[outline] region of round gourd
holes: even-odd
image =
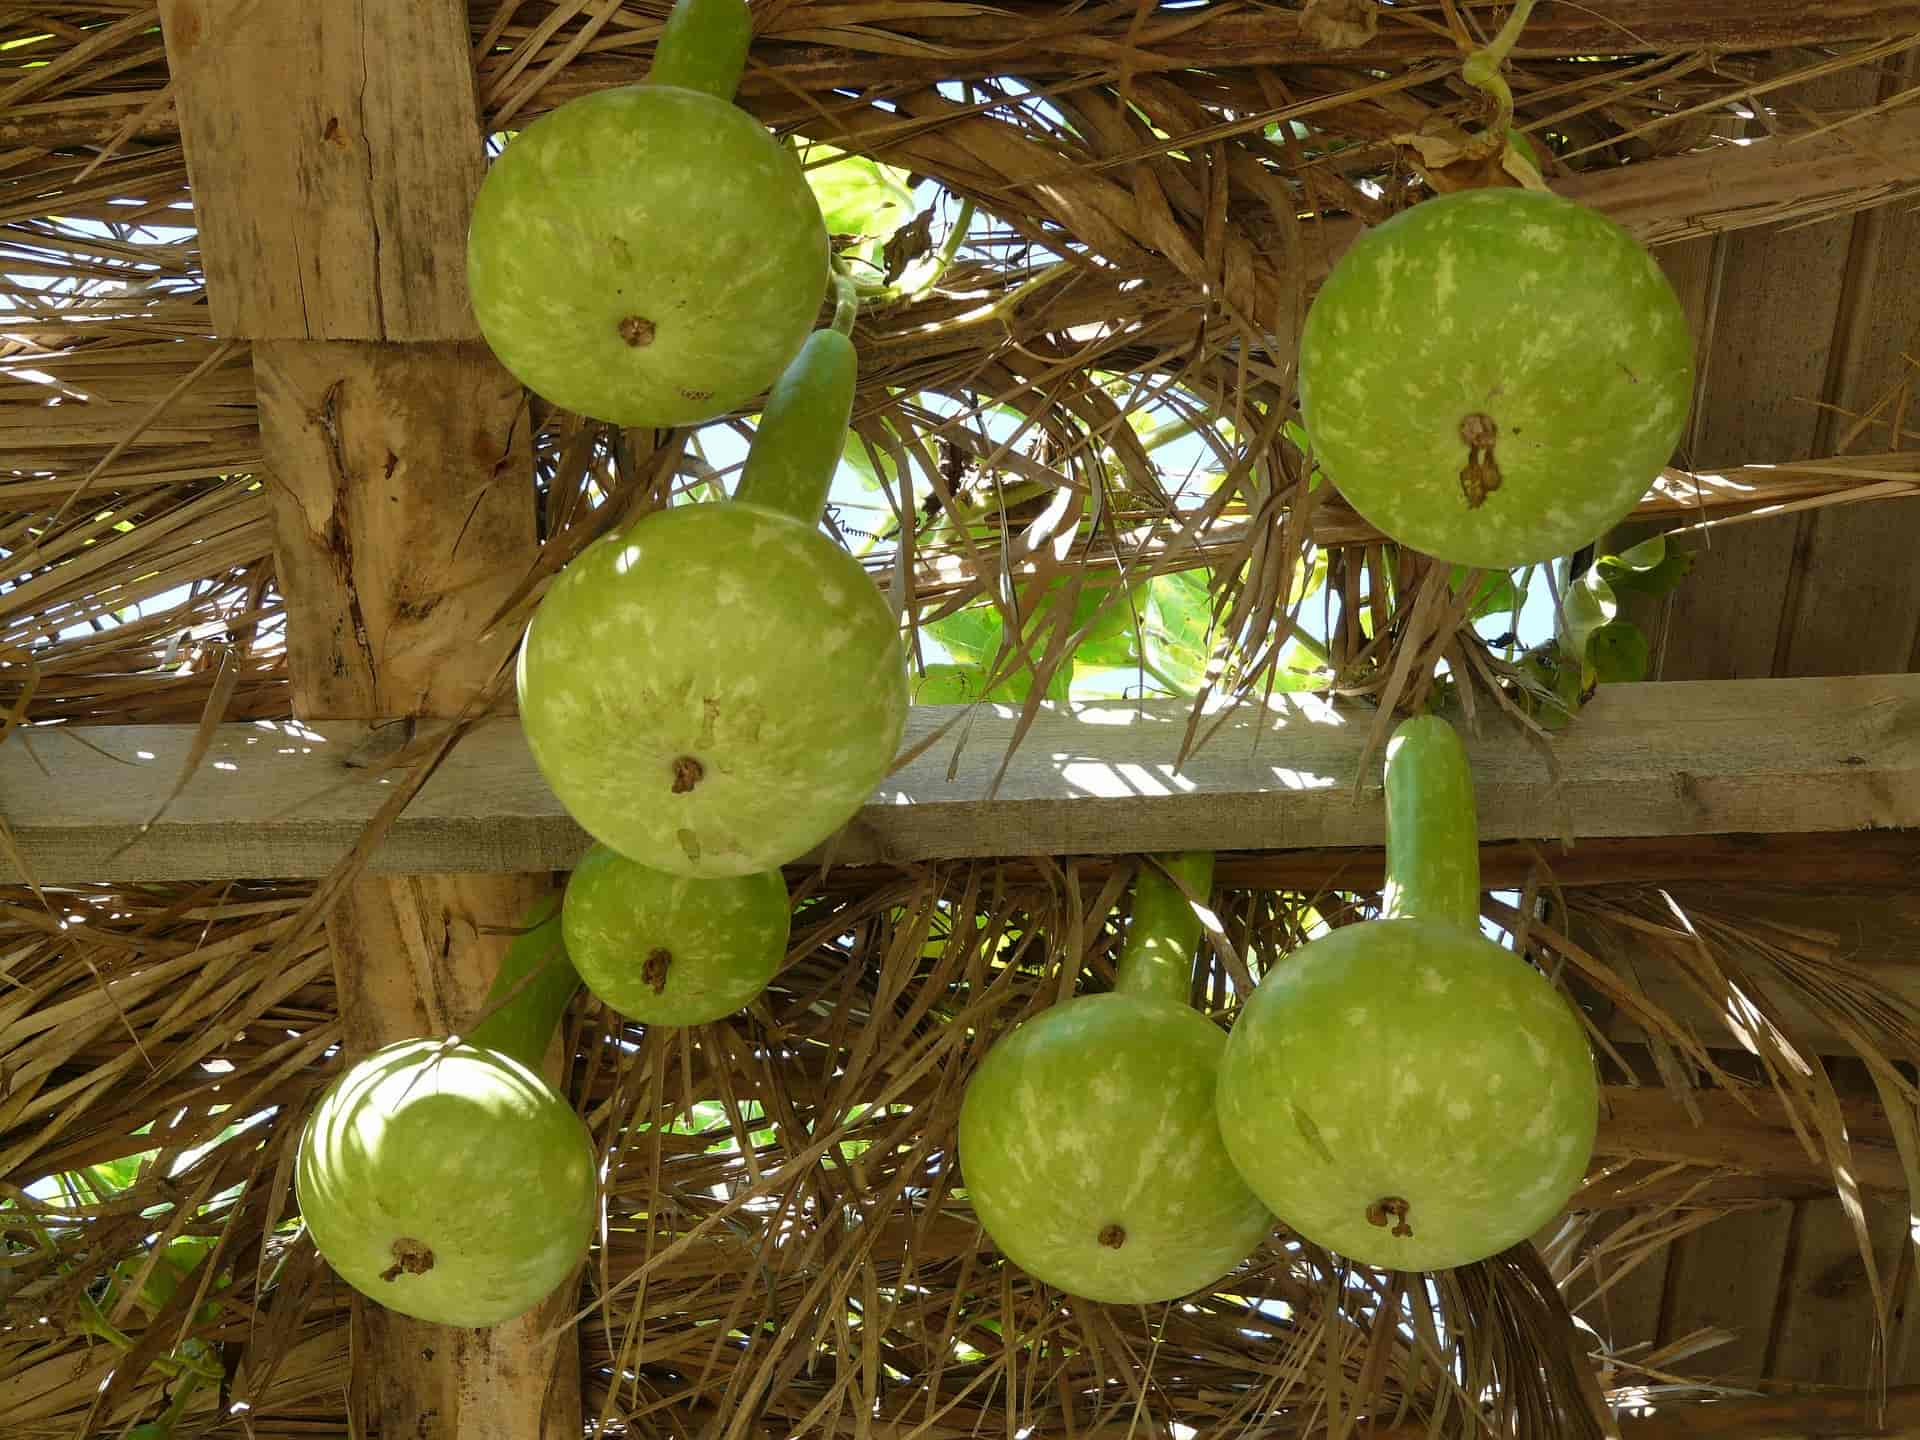
[[[843,445],[853,386],[854,354],[845,336],[828,330],[813,336],[774,388],[745,465],[739,500],[658,511],[583,551],[548,591],[527,630],[517,674],[521,722],[535,761],[561,802],[586,831],[627,858],[655,869],[695,877],[740,876],[779,868],[825,840],[855,813],[891,765],[907,712],[907,675],[894,614],[860,564],[818,530],[818,517]]]
[[[1471,779],[1458,738],[1442,719],[1406,721],[1390,744],[1387,775],[1389,811],[1387,918],[1346,926],[1308,944],[1270,970],[1236,1019],[1219,1074],[1219,1120],[1226,1147],[1246,1180],[1281,1220],[1309,1240],[1358,1261],[1401,1270],[1444,1269],[1488,1257],[1527,1237],[1559,1211],[1584,1177],[1597,1126],[1598,1088],[1586,1037],[1570,1006],[1539,973],[1478,932],[1478,866]]]
[[[1310,308],[1300,342],[1299,385],[1303,417],[1317,462],[1357,512],[1396,541],[1455,564],[1504,569],[1568,554],[1607,531],[1635,505],[1673,454],[1688,414],[1693,380],[1692,343],[1679,300],[1651,255],[1620,227],[1594,211],[1552,194],[1505,187],[1454,193],[1425,201],[1365,233],[1341,258]]]
[[[597,1207],[593,1146],[582,1120],[534,1069],[577,981],[561,950],[557,908],[550,900],[535,915],[541,922],[514,943],[489,999],[496,1002],[538,967],[540,974],[466,1040],[421,1038],[384,1046],[356,1063],[325,1091],[303,1134],[294,1177],[302,1214],[319,1251],[348,1284],[388,1308],[429,1322],[464,1327],[494,1326],[523,1313],[554,1291],[585,1255]]]
[[[629,860],[598,844],[582,859],[569,879],[562,908],[566,948],[585,985],[613,1010],[642,1023],[675,1026],[707,1023],[741,1009],[764,989],[785,956],[790,924],[789,896],[778,870],[709,880],[673,875]]]
[[[817,203],[794,154],[731,100],[739,63],[700,68],[677,61],[670,31],[648,83],[599,91],[570,101],[522,130],[490,167],[476,201],[468,237],[468,282],[481,332],[499,359],[522,383],[557,405],[624,426],[667,427],[703,421],[734,410],[772,384],[808,336],[827,288],[829,242]],[[738,0],[706,0],[726,24],[744,28],[746,7]],[[715,46],[745,49],[744,32]],[[684,50],[707,42],[680,36]]]
[[[1142,869],[1116,991],[1059,1003],[998,1041],[970,1080],[963,1101],[958,1134],[962,1179],[978,1217],[999,1250],[1030,1274],[1066,1292],[1093,1300],[1130,1303],[1169,1300],[1213,1284],[1246,1258],[1269,1232],[1273,1218],[1236,1173],[1222,1144],[1214,1109],[1215,1080],[1226,1036],[1184,1002],[1199,925],[1190,903],[1158,873]],[[1211,875],[1211,855],[1179,857],[1172,862],[1204,893]]]

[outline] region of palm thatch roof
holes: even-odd
[[[1873,1357],[1854,1383],[1887,1382],[1912,1247],[1881,1220],[1920,1200],[1916,1006],[1836,935],[1764,920],[1714,888],[1555,886],[1550,858],[1487,916],[1583,1004],[1610,1086],[1645,1088],[1698,1111],[1702,1090],[1775,1117],[1789,1144],[1763,1165],[1615,1139],[1562,1225],[1486,1264],[1419,1278],[1356,1267],[1282,1231],[1215,1291],[1162,1307],[1106,1307],[1059,1296],[999,1259],[972,1216],[952,1155],[959,1095],[986,1044],[1024,1014],[1109,983],[1130,861],[1008,858],[1003,862],[794,872],[794,945],[776,984],[742,1016],[688,1032],[645,1031],[583,998],[568,1021],[569,1087],[604,1157],[606,1213],[579,1299],[586,1414],[602,1434],[916,1437],[1354,1433],[1600,1435],[1616,1409],[1750,1389],[1715,1368],[1716,1326],[1617,1347],[1607,1309],[1686,1237],[1787,1196],[1835,1195],[1864,1266]],[[1486,177],[1463,147],[1485,115],[1457,62],[1500,18],[1481,3],[1083,6],[767,2],[740,103],[813,150],[883,162],[929,211],[846,240],[879,266],[858,326],[857,453],[874,483],[828,521],[901,603],[918,661],[941,655],[935,625],[970,606],[1003,616],[999,674],[1031,668],[1030,717],[1090,623],[1053,591],[1190,571],[1207,587],[1199,692],[1317,689],[1389,714],[1442,682],[1521,738],[1567,718],[1527,659],[1548,637],[1491,637],[1474,612],[1496,583],[1394,548],[1316,482],[1293,439],[1292,343],[1314,285],[1353,234],[1427,192]],[[6,887],[0,908],[0,1413],[18,1436],[115,1435],[184,1392],[178,1435],[364,1435],[363,1321],[301,1230],[288,1178],[302,1118],[343,1062],[344,1035],[324,916],[376,836],[327,880]],[[0,9],[0,710],[6,726],[283,719],[296,710],[251,352],[216,323],[158,6],[138,0],[51,1]],[[1650,243],[1909,208],[1920,187],[1913,98],[1920,6],[1649,3],[1545,4],[1513,62],[1516,124],[1534,138],[1549,182],[1619,216]],[[627,433],[533,402],[541,553],[494,620],[514,633],[564,562],[617,521],[731,479],[721,432]],[[569,98],[641,73],[666,9],[640,0],[482,0],[469,15],[484,133],[508,132]],[[1642,515],[1670,528],[1910,494],[1920,478],[1909,369],[1839,426],[1829,455],[1664,474]],[[1373,913],[1368,889],[1275,888],[1226,868],[1192,998],[1224,1024],[1258,976],[1309,932]],[[213,1260],[153,1314],[132,1296],[157,1244],[214,1237]],[[1875,1095],[1885,1143],[1856,1121],[1860,1091]],[[1811,1024],[1845,1045],[1800,1043]]]

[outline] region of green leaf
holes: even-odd
[[[1211,651],[1212,606],[1209,570],[1197,569],[1155,577],[1147,586],[1147,604],[1143,633],[1145,662],[1157,679],[1181,695],[1195,694],[1204,682]]]
[[[1649,647],[1647,637],[1638,627],[1625,620],[1615,620],[1596,629],[1588,639],[1587,660],[1600,683],[1632,683],[1646,680],[1649,670]]]
[[[990,661],[998,652],[1004,627],[1000,612],[989,602],[971,605],[924,627],[927,634],[936,640],[959,662],[979,664]]]
[[[862,156],[850,155],[828,146],[813,146],[809,152],[809,160],[825,155],[837,157],[824,164],[813,166],[805,171],[829,234],[855,236],[866,242],[883,242],[917,213],[912,194],[906,184],[907,172]]]
[[[912,703],[919,705],[967,704],[979,698],[984,689],[985,673],[979,664],[930,663],[926,667],[925,674],[912,682]]]
[[[1617,592],[1626,591],[1654,596],[1670,593],[1693,568],[1694,553],[1669,546],[1663,536],[1655,536],[1618,555],[1603,556],[1596,561],[1595,568]]]
[[[1516,611],[1525,600],[1526,592],[1518,587],[1511,572],[1497,574],[1482,574],[1477,593],[1469,614],[1470,620]],[[1464,583],[1469,568],[1455,565],[1450,574],[1450,586],[1457,592]]]
[[[1618,602],[1610,586],[1600,575],[1597,569],[1590,569],[1570,586],[1564,605],[1566,632],[1562,639],[1565,649],[1581,662],[1583,687],[1595,683],[1587,657],[1589,639],[1595,631],[1614,620],[1617,614]]]

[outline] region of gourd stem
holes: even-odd
[[[860,299],[856,280],[837,267],[833,273],[835,308],[831,328],[843,336],[851,336],[857,313]]]
[[[464,1038],[469,1043],[510,1056],[536,1072],[541,1070],[548,1045],[580,982],[563,944],[559,896],[547,896],[536,902],[525,919],[523,932],[515,938],[502,960],[482,1008],[482,1018]]]
[[[818,525],[845,446],[857,373],[857,359],[851,338],[834,327],[814,331],[773,386],[761,416],[734,497],[739,501],[773,509],[813,526]]]
[[[1463,66],[1462,75],[1467,82],[1493,96],[1495,103],[1495,116],[1486,133],[1494,137],[1504,137],[1512,124],[1513,100],[1510,88],[1499,71],[1515,47],[1534,6],[1535,0],[1519,0],[1500,31],[1488,45],[1469,55]]]
[[[752,22],[746,0],[676,0],[656,48],[646,83],[704,91],[723,100],[731,100],[738,87],[752,39]]]
[[[1144,998],[1160,998],[1182,1006],[1188,1003],[1196,947],[1204,927],[1199,913],[1176,879],[1204,904],[1211,888],[1215,857],[1210,851],[1158,855],[1159,864],[1143,863],[1134,883],[1132,912],[1118,964],[1116,992]]]
[[[1480,892],[1479,859],[1473,779],[1464,748],[1452,726],[1440,717],[1428,715],[1404,720],[1388,741],[1386,757],[1387,853],[1384,913],[1389,918],[1413,917],[1450,921],[1477,928]]]

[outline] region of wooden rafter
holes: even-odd
[[[920,707],[912,715],[907,744],[927,743],[820,854],[847,863],[975,856],[1110,853],[1160,849],[1283,850],[1380,845],[1385,829],[1375,787],[1355,789],[1372,713],[1312,698],[1281,698],[1268,710],[1233,710],[1183,766],[1175,767],[1190,709],[1185,701],[1097,705],[1041,713],[1000,774],[1018,716],[1004,707]],[[1920,826],[1920,675],[1606,686],[1553,746],[1557,784],[1545,757],[1495,719],[1471,742],[1485,840],[1803,833]],[[399,726],[257,724],[220,727],[197,774],[144,836],[140,833],[193,753],[195,727],[116,727],[28,733],[28,744],[0,748],[0,786],[21,850],[39,881],[328,872],[390,791],[366,775],[367,759],[409,732]],[[536,771],[515,720],[486,721],[458,744],[372,857],[385,873],[531,872],[569,867],[588,843]]]
[[[537,555],[528,404],[523,390],[471,334],[462,237],[484,167],[464,5],[454,0],[400,6],[376,0],[165,0],[161,7],[217,332],[252,343],[277,582],[285,598],[293,710],[302,717],[454,716],[495,680],[513,637],[482,635],[486,619]],[[520,1317],[488,1330],[433,1326],[357,1297],[353,1305],[355,1362],[347,1401],[353,1432],[447,1440],[574,1440],[583,1432],[575,1283]],[[327,920],[345,1049],[352,1058],[399,1039],[461,1032],[479,1011],[512,929],[551,882],[541,875],[455,876],[428,870],[397,877],[363,877],[344,887]],[[546,1064],[558,1079],[563,1056],[556,1042]]]

